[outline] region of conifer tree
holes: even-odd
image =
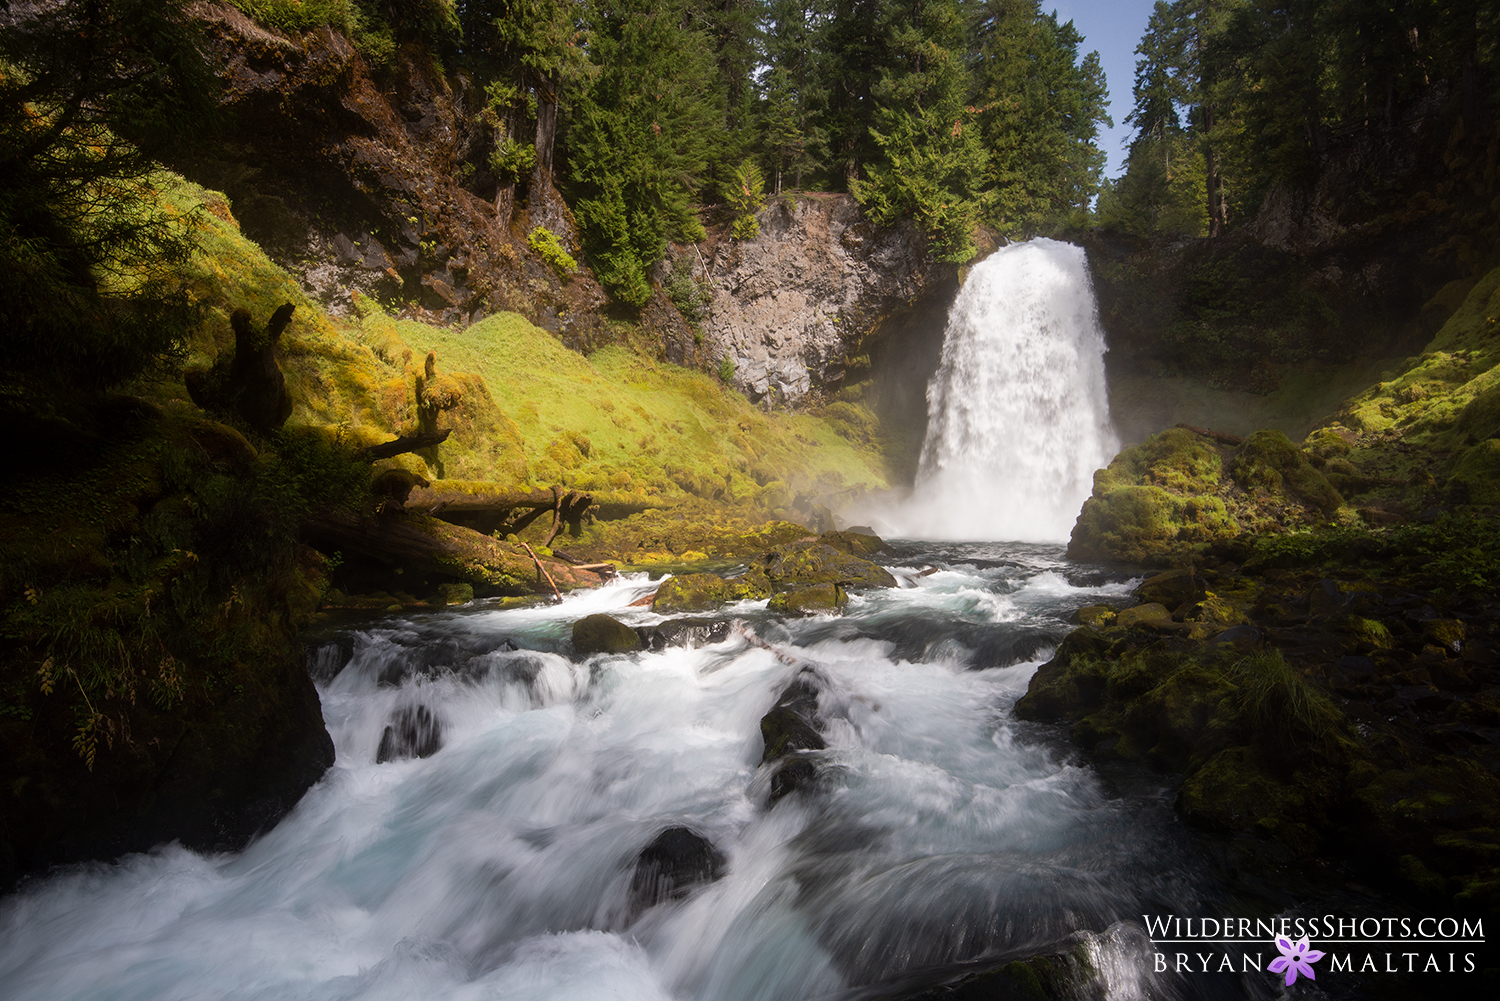
[[[600,72],[575,105],[569,143],[569,180],[585,248],[600,283],[617,301],[640,306],[651,296],[646,271],[664,256],[667,240],[695,241],[704,235],[693,200],[709,162],[709,147],[720,119],[714,106],[712,47],[704,33],[685,27],[684,9],[643,0],[628,0],[595,10],[591,19],[591,50]]]
[[[911,0],[890,7],[886,24],[891,62],[871,91],[876,108],[871,133],[881,156],[865,168],[866,178],[851,181],[851,190],[875,222],[887,225],[909,216],[931,236],[938,259],[963,262],[974,254],[973,234],[984,210],[984,180],[988,160],[972,108],[966,105],[969,78],[964,58],[964,23],[955,0]]]

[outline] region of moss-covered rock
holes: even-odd
[[[881,566],[841,551],[820,540],[802,540],[777,546],[760,556],[756,568],[765,575],[775,590],[789,590],[816,584],[835,584],[852,589],[897,586],[894,577]]]
[[[1256,534],[1325,523],[1343,503],[1336,490],[1304,454],[1279,431],[1260,431],[1236,447],[1226,437],[1201,434],[1188,428],[1172,428],[1118,454],[1107,469],[1096,473],[1093,492],[1082,508],[1071,537],[1068,553],[1074,559],[1153,566],[1172,566],[1223,550],[1248,547],[1247,540]]]
[[[1158,626],[1171,621],[1171,612],[1164,605],[1154,602],[1125,609],[1118,613],[1113,623],[1115,627],[1122,629],[1130,629],[1142,626]]]
[[[847,602],[847,595],[837,583],[824,583],[779,593],[772,596],[767,606],[769,610],[797,616],[807,616],[839,611]]]
[[[1283,432],[1276,430],[1262,430],[1251,435],[1235,453],[1231,471],[1236,484],[1247,492],[1265,491],[1269,495],[1289,494],[1325,512],[1334,512],[1343,502],[1338,493],[1310,463],[1306,455],[1291,442]]]
[[[669,578],[660,585],[653,600],[652,609],[660,614],[714,610],[731,601],[752,600],[768,597],[771,592],[770,586],[763,576],[752,572],[740,577],[727,579],[711,573],[688,574]]]
[[[572,630],[572,640],[575,651],[580,654],[587,655],[602,653],[615,654],[634,652],[642,648],[641,640],[636,631],[608,614],[594,614],[575,621]]]
[[[1203,578],[1189,569],[1179,568],[1149,577],[1139,585],[1135,593],[1143,602],[1156,602],[1174,611],[1185,605],[1192,605],[1202,601],[1206,594],[1207,585]]]

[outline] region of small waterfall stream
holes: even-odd
[[[1107,464],[1119,447],[1108,413],[1103,361],[1104,347],[1084,251],[1076,246],[1045,238],[1002,248],[972,268],[950,312],[940,364],[928,387],[928,427],[911,499],[887,518],[902,535],[925,538],[1054,541],[1067,539],[1082,504],[1091,491],[1093,471]]]

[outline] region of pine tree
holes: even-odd
[[[595,11],[592,20],[592,54],[600,73],[576,103],[569,143],[569,180],[586,252],[602,285],[617,301],[643,306],[651,292],[645,272],[664,256],[667,240],[696,241],[705,235],[693,200],[709,162],[709,150],[719,119],[712,95],[713,66],[709,41],[701,32],[683,28],[683,11],[641,0],[631,0]]]
[[[871,90],[876,109],[870,132],[880,156],[865,166],[865,179],[851,180],[850,189],[876,223],[888,225],[911,216],[931,237],[935,254],[940,260],[965,261],[974,255],[973,233],[984,212],[984,181],[988,159],[972,109],[964,103],[970,81],[964,58],[964,24],[955,0],[913,0],[892,6],[887,21],[891,64]]]
[[[989,221],[1004,234],[1031,234],[1078,220],[1085,214],[1102,178],[1104,159],[1096,144],[1099,124],[1110,121],[1104,110],[1107,90],[1096,52],[1079,59],[1077,50],[1083,39],[1070,22],[1059,25],[1054,14],[1041,14],[1036,0],[989,0],[977,9],[971,27],[975,97],[990,162],[988,183],[994,193],[989,203]]]

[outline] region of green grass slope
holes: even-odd
[[[296,407],[290,423],[342,427],[353,442],[369,443],[416,430],[425,418],[453,432],[445,444],[398,461],[430,479],[490,481],[519,486],[564,486],[592,491],[606,500],[669,505],[697,499],[782,517],[889,485],[880,453],[838,433],[849,424],[837,415],[766,413],[710,375],[647,359],[623,347],[609,347],[585,357],[514,313],[499,313],[465,329],[443,328],[393,318],[369,300],[360,323],[332,319],[254,244],[241,234],[225,197],[169,175],[163,175],[161,199],[194,221],[201,248],[186,277],[206,316],[187,363],[208,364],[217,352],[233,348],[229,314],[243,306],[261,323],[284,301],[298,305],[280,359]],[[426,387],[429,400],[443,409],[423,414],[418,387],[429,351],[436,353],[436,380]],[[181,385],[171,384],[153,393],[182,398]]]

